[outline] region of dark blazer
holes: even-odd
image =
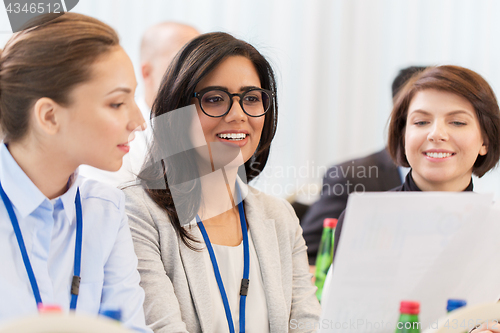
[[[354,191],[363,192],[386,191],[401,185],[401,178],[398,169],[391,159],[389,154],[385,148],[383,150],[368,156],[331,167],[324,176],[322,189],[320,199],[311,206],[305,215],[301,223],[304,238],[308,247],[309,264],[314,266],[321,237],[323,226],[323,220],[326,218],[338,218],[346,207],[348,195]]]

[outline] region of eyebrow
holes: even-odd
[[[247,91],[251,89],[262,89],[262,88],[255,86],[243,86],[238,90],[241,92]],[[220,86],[208,86],[210,87],[206,87],[203,89],[208,89],[208,88],[212,89],[216,89],[221,90],[228,91],[230,90],[226,87]]]
[[[470,114],[470,112],[463,110],[456,110],[445,114],[447,115],[445,116],[452,116],[458,114],[462,114],[466,115],[470,117],[474,117]],[[431,115],[430,113],[424,110],[418,109],[416,110],[411,111],[409,115],[415,113],[420,113],[426,115]]]
[[[107,95],[111,95],[112,93],[119,92],[130,93],[133,91],[129,88],[125,87],[119,87],[109,92]]]

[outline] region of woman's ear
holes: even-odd
[[[406,153],[406,146],[405,142],[406,136],[405,138],[406,128],[406,124],[405,127],[402,128],[401,133],[401,140],[400,144],[403,146],[397,148],[400,153],[400,157],[399,155],[400,162],[399,160],[398,162],[400,166],[404,166],[409,165]]]
[[[57,133],[59,129],[59,125],[57,114],[60,108],[60,106],[56,102],[49,98],[44,97],[37,100],[34,106],[34,125],[42,131],[47,134],[52,135]]]
[[[480,149],[479,151],[479,155],[483,156],[487,154],[488,150],[488,146],[487,143],[483,143],[483,144]]]

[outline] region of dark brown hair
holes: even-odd
[[[5,142],[16,141],[24,137],[28,132],[31,109],[38,99],[45,97],[50,98],[59,104],[66,106],[70,104],[69,95],[75,85],[88,81],[91,77],[90,65],[113,47],[119,45],[119,39],[116,33],[112,28],[98,20],[81,14],[71,13],[66,13],[62,15],[42,15],[24,29],[11,37],[0,54],[0,126]]]
[[[201,35],[190,42],[178,53],[167,70],[152,108],[153,128],[153,141],[143,169],[138,176],[150,197],[168,214],[173,225],[182,242],[193,250],[194,248],[189,241],[195,241],[187,231],[180,225],[179,216],[173,201],[172,188],[166,178],[174,184],[181,184],[189,180],[195,180],[200,177],[197,167],[189,168],[177,166],[196,166],[195,154],[189,154],[188,150],[191,146],[188,130],[189,126],[183,119],[176,118],[178,113],[174,113],[169,122],[160,123],[159,116],[191,104],[197,84],[223,61],[231,56],[244,56],[252,62],[258,74],[262,88],[272,91],[276,96],[276,83],[271,65],[253,46],[226,33],[220,32],[214,32]],[[258,176],[265,166],[269,156],[271,143],[276,132],[278,108],[275,97],[271,107],[265,115],[264,125],[258,146],[252,157],[244,164],[244,171],[248,181]],[[201,184],[197,180],[194,184],[181,189],[179,193],[175,193],[177,197],[183,198],[175,204],[182,205],[182,210],[188,212],[189,220],[193,219],[197,213],[201,202],[200,189]],[[159,162],[153,156],[165,156],[165,152],[172,151],[186,152],[169,159],[165,159]],[[174,190],[179,191],[179,187]],[[168,134],[167,138],[164,133]]]
[[[405,146],[404,139],[409,105],[417,92],[428,89],[432,89],[449,92],[465,98],[471,103],[474,108],[480,126],[483,139],[488,148],[487,154],[483,156],[478,156],[473,168],[473,172],[476,176],[481,177],[492,168],[496,166],[500,158],[500,110],[494,93],[490,86],[480,75],[469,69],[457,66],[438,66],[428,68],[410,79],[396,96],[390,120],[388,139],[388,148],[392,158],[398,165],[410,167],[405,154]]]

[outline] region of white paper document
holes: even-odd
[[[394,332],[399,316],[399,305],[402,300],[420,301],[420,319],[423,330],[446,314],[447,300],[451,298],[465,299],[469,305],[498,300],[500,292],[500,206],[492,203],[492,195],[475,193],[417,192],[386,192],[376,193],[352,194],[349,199],[342,231],[331,276],[326,283],[322,300],[322,318],[318,326],[320,332]]]

